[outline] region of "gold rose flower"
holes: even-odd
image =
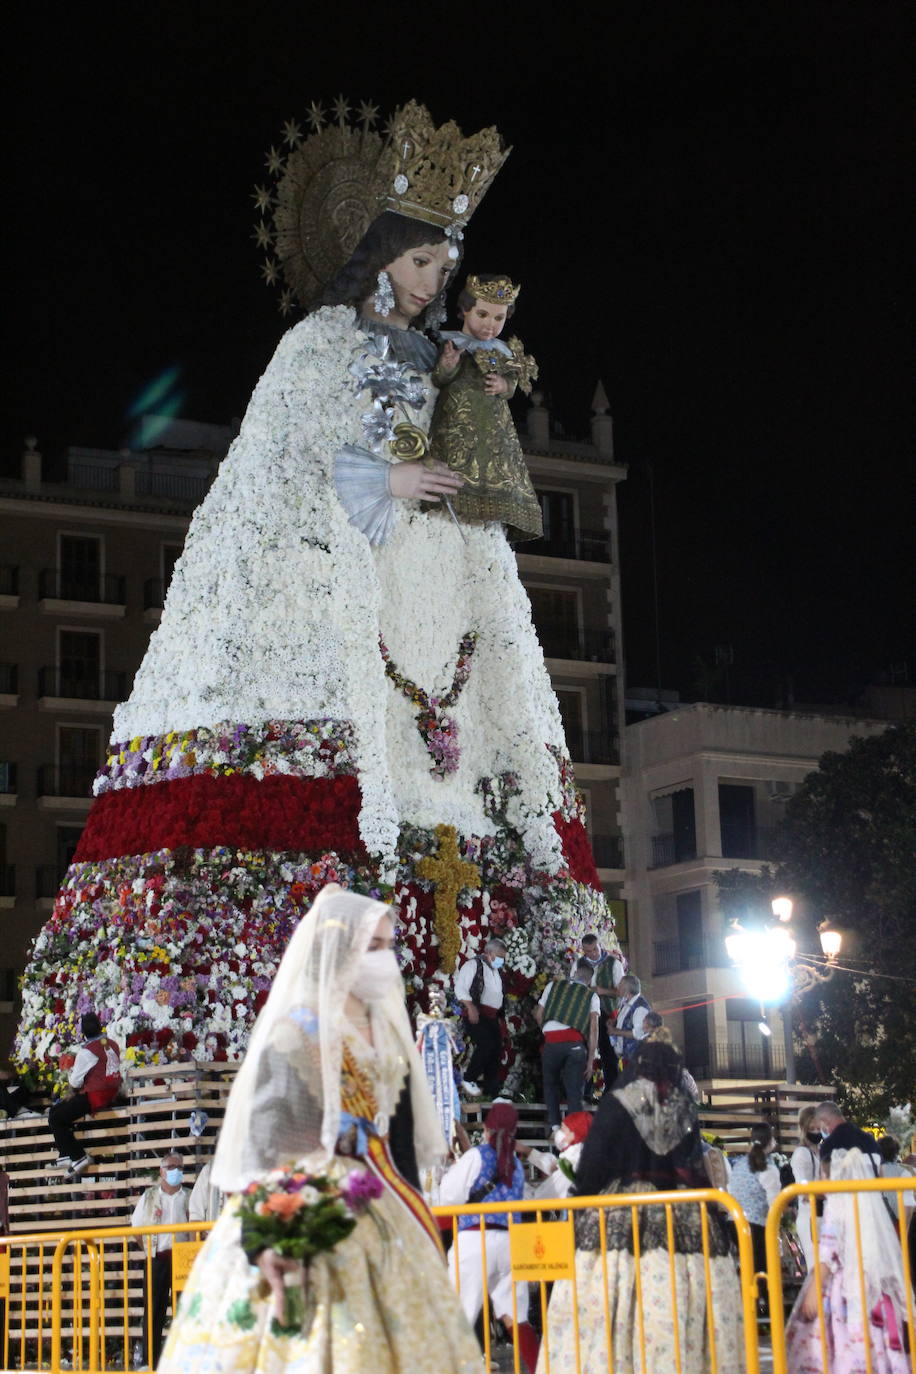
[[[389,442],[389,451],[395,459],[403,461],[423,459],[428,452],[429,446],[428,436],[418,427],[402,422],[394,427],[394,439]]]

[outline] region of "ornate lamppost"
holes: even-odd
[[[832,978],[842,943],[841,933],[830,928],[829,918],[817,927],[824,958],[799,952],[796,937],[790,926],[793,910],[792,898],[778,895],[771,903],[775,923],[758,930],[746,930],[736,921],[725,941],[728,954],[738,969],[748,993],[757,1001],[780,1005],[783,1023],[787,1083],[796,1083],[796,1073],[792,1019],[792,1003],[814,987]]]

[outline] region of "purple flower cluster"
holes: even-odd
[[[353,1170],[340,1187],[341,1194],[348,1208],[354,1212],[361,1212],[384,1191],[382,1182],[373,1174],[368,1171]]]
[[[205,774],[254,773],[260,777],[280,772],[295,776],[339,776],[356,774],[353,729],[351,722],[326,718],[304,721],[271,721],[259,726],[226,723],[163,735],[142,736],[113,745],[95,783],[94,792],[99,795],[111,790]]]

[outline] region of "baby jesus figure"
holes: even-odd
[[[442,331],[443,348],[432,374],[433,384],[440,389],[430,427],[430,458],[444,462],[465,483],[450,499],[459,519],[479,522],[500,521],[506,526],[507,538],[516,542],[539,538],[543,534],[542,518],[508,403],[518,386],[527,393],[538,373],[535,361],[524,354],[520,339],[513,337],[506,344],[498,338],[512,313],[520,288],[503,275],[470,275],[457,301],[462,331]]]

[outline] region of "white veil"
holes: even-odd
[[[216,1150],[211,1181],[224,1192],[236,1192],[261,1173],[295,1163],[314,1169],[326,1164],[334,1154],[340,1126],[341,1068],[345,1021],[344,1006],[361,957],[366,950],[381,917],[390,911],[384,904],[331,885],[323,889],[294,932],[279,967],[267,1001],[254,1026],[246,1057],[233,1084]],[[380,1052],[393,1049],[408,1071],[418,1168],[429,1168],[444,1156],[447,1149],[412,1034],[400,982],[385,999],[369,1008],[374,1042]],[[379,1101],[379,1112],[390,1115],[397,1101]],[[397,1074],[391,1090],[396,1099],[402,1081]]]

